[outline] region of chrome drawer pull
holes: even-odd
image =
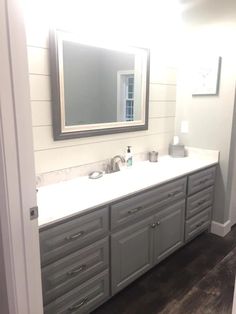
[[[200,223],[195,226],[197,228],[201,226],[205,223],[205,221],[201,221]]]
[[[82,265],[76,269],[72,271],[68,271],[67,274],[69,276],[73,276],[81,272],[82,270],[83,272],[86,268],[86,264],[84,264]]]
[[[168,193],[168,198],[176,196],[179,192],[180,191],[176,191]]]
[[[78,238],[84,235],[85,233],[85,231],[80,231],[79,233],[65,237],[65,240],[70,241]]]
[[[77,304],[74,305],[68,308],[70,309],[67,309],[71,312],[72,312],[78,309],[87,303],[88,299],[88,297],[85,297],[82,301]]]
[[[136,213],[144,208],[140,206],[140,207],[135,208],[128,211],[128,214],[132,214]]]
[[[208,180],[208,178],[202,180],[201,181],[200,179],[199,184],[203,184],[207,182]]]
[[[208,179],[210,178],[206,178],[206,179],[201,180],[197,182],[193,185],[195,187],[205,183],[210,180]]]
[[[199,206],[203,204],[208,200],[205,199],[200,201],[196,204]]]

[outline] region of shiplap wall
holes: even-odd
[[[167,62],[160,62],[159,56],[151,50],[150,89],[149,129],[146,131],[127,133],[61,141],[54,141],[52,133],[51,104],[50,80],[48,41],[48,31],[42,31],[37,35],[29,29],[27,29],[27,38],[30,88],[31,95],[32,117],[35,155],[36,173],[40,174],[72,167],[76,167],[95,162],[108,159],[117,154],[124,154],[127,145],[131,145],[134,155],[155,149],[162,154],[167,152],[168,145],[173,135],[174,129],[176,90],[176,69],[174,65]]]

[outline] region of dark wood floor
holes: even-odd
[[[235,276],[236,274],[236,227],[235,226],[226,237],[222,238],[209,233],[204,233],[162,262],[92,313],[94,314],[168,314],[231,314]]]

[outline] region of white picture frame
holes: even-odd
[[[204,57],[203,59],[197,61],[195,66],[193,70],[192,83],[193,81],[192,94],[193,96],[202,95],[218,95],[219,91],[220,72],[221,64],[221,57],[207,57],[209,58]]]

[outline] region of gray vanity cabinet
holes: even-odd
[[[124,198],[120,200],[99,208],[72,217],[40,229],[40,239],[44,310],[45,314],[81,313],[85,314],[89,313],[176,250],[202,232],[208,229],[211,221],[211,215],[213,204],[214,186],[216,171],[216,167],[209,167],[193,173]]]
[[[183,245],[184,241],[185,207],[185,198],[158,211],[158,207],[156,208],[157,214],[153,215],[118,232],[111,235],[111,258],[112,280],[112,293],[115,294],[154,265]]]
[[[185,214],[185,200],[182,200],[167,208],[166,208],[155,215],[154,222],[155,226],[154,239],[154,264],[156,264],[176,250],[184,244],[184,228],[185,218],[184,220]]]
[[[67,314],[71,313],[76,314],[85,314],[89,313],[93,310],[103,302],[109,297],[109,273],[106,269],[105,271],[97,275],[91,279],[73,289],[68,292],[44,307],[44,314]]]
[[[152,265],[153,252],[152,245],[152,240],[153,236],[152,231],[153,222],[153,217],[149,217],[121,231],[111,235],[111,258],[112,280],[112,292],[113,294],[121,290],[131,282],[149,269]]]
[[[211,220],[213,202],[214,194],[214,188],[216,173],[216,167],[214,166],[197,172],[193,174],[189,175],[188,182],[188,193],[186,207],[186,212],[185,235],[185,241],[187,242],[191,240],[198,235],[209,228]]]
[[[110,294],[109,269],[109,239],[108,235],[109,229],[109,220],[108,207],[106,206],[88,213],[79,215],[57,223],[40,230],[40,248],[41,254],[42,276],[44,312],[46,314],[88,313],[109,298]]]

